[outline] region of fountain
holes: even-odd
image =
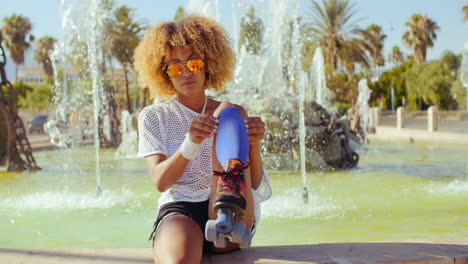
[[[133,159],[137,158],[138,136],[137,131],[134,126],[135,122],[135,115],[130,114],[128,111],[124,110],[122,113],[121,127],[122,137],[122,142],[119,146],[114,156],[118,159]]]
[[[460,69],[461,69],[460,78],[461,81],[466,90],[466,110],[468,113],[468,41],[465,41],[462,61]],[[468,159],[467,157],[466,166],[466,181],[468,184]]]
[[[345,168],[349,167],[340,165],[338,159],[342,159],[342,155],[335,154],[333,158],[333,165],[328,164],[329,159],[323,157],[323,151],[318,151],[312,147],[318,133],[323,133],[324,127],[330,124],[313,122],[314,116],[320,119],[315,102],[329,110],[325,110],[328,116],[328,111],[334,112],[331,106],[330,92],[326,86],[324,67],[324,60],[320,47],[316,51],[309,74],[301,75],[304,70],[298,62],[302,60],[300,51],[302,41],[297,16],[298,2],[271,1],[268,6],[256,13],[263,25],[262,44],[257,54],[251,54],[245,47],[241,47],[238,54],[238,59],[233,83],[229,85],[224,93],[211,93],[214,97],[227,100],[244,106],[251,115],[259,115],[266,123],[268,128],[263,151],[266,155],[265,164],[268,168],[293,171],[300,170],[304,176],[306,169],[318,169]],[[245,17],[252,5],[251,1],[240,1],[238,5],[242,17]],[[200,10],[192,10],[215,18],[216,14],[204,14],[205,10],[214,10],[207,7],[209,3],[197,2]],[[339,144],[331,144],[326,153],[341,152]],[[337,140],[326,140],[327,144]],[[306,124],[300,120],[308,120]],[[237,13],[233,11],[233,18]],[[268,9],[266,13],[261,12]]]
[[[468,41],[466,41],[464,45],[464,48],[462,61],[460,69],[461,71],[460,75],[460,79],[462,83],[466,90],[466,111],[468,111]]]
[[[61,0],[62,14],[62,26],[63,36],[56,45],[52,57],[55,81],[53,103],[55,108],[45,128],[53,143],[63,149],[76,147],[83,138],[82,134],[92,132],[94,141],[95,153],[96,192],[98,196],[102,193],[100,171],[100,154],[99,121],[101,117],[103,106],[103,79],[102,68],[104,64],[102,50],[104,30],[105,23],[109,16],[109,12],[102,6],[104,2],[97,0],[89,0],[79,2]],[[74,78],[70,79],[69,69],[74,60],[79,60],[84,65],[89,66],[74,74]],[[74,133],[82,136],[73,138]],[[62,77],[59,73],[60,68],[62,69]],[[68,116],[73,112],[74,118]],[[76,130],[83,130],[77,134]]]
[[[300,169],[303,186],[303,202],[308,204],[308,193],[306,175],[306,125],[304,113],[305,90],[308,86],[307,75],[304,71],[300,71],[298,86],[299,94],[299,98],[298,102],[299,106],[299,131],[300,131],[299,135],[300,157]]]
[[[315,101],[324,108],[329,109],[332,107],[331,102],[331,95],[326,85],[325,70],[325,65],[322,50],[320,47],[317,47],[314,54],[313,59],[311,70],[311,78],[314,83],[313,87],[315,88]]]
[[[360,127],[362,131],[362,138],[361,138],[364,144],[366,141],[366,137],[367,129],[369,122],[369,113],[370,109],[368,103],[370,98],[371,92],[367,84],[367,79],[363,79],[359,81],[358,86],[358,96],[357,101],[359,117],[359,121]]]

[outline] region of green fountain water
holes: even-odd
[[[302,182],[300,173],[270,172],[274,196],[262,205],[262,219],[253,242],[253,246],[338,242],[386,241],[424,239],[460,238],[468,236],[468,184],[466,166],[468,146],[374,142],[368,146],[367,152],[361,154],[361,160],[357,169],[337,172],[310,172],[307,176],[307,187],[309,191],[309,204],[302,203]],[[57,248],[119,248],[152,247],[147,240],[156,214],[156,206],[159,193],[152,187],[143,159],[123,160],[116,159],[113,150],[102,151],[100,159],[103,193],[99,198],[95,193],[95,164],[93,148],[81,148],[70,151],[46,151],[37,153],[36,157],[43,170],[31,173],[0,173],[0,247]]]

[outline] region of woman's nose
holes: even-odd
[[[182,72],[182,76],[190,76],[192,73],[189,69],[185,63],[183,66]]]

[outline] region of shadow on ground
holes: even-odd
[[[302,245],[284,246],[257,247],[229,254],[229,263],[318,263],[409,263],[468,263],[468,245],[435,244],[415,243],[337,243],[333,244]],[[222,260],[227,256],[211,255],[209,263],[228,263]]]
[[[300,245],[282,246],[261,246],[226,254],[213,254],[204,256],[203,263],[243,263],[247,264],[282,263],[334,263],[338,264],[349,263],[441,263],[468,264],[468,245],[448,244],[413,243],[336,243],[334,244]],[[50,264],[61,263],[137,263],[152,263],[152,253],[150,248],[140,249],[10,249],[0,249],[0,263],[16,264],[21,263],[26,264],[31,263],[40,264],[45,263]]]

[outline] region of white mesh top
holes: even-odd
[[[139,135],[139,151],[138,155],[143,157],[155,154],[163,154],[169,157],[175,153],[183,142],[185,135],[188,132],[192,119],[198,114],[174,99],[164,102],[146,107],[140,112],[138,121]],[[203,141],[202,146],[198,154],[189,162],[185,171],[179,180],[163,193],[159,200],[159,206],[169,202],[182,201],[200,202],[208,199],[211,187],[212,161],[212,138],[208,138]]]
[[[173,98],[167,101],[145,107],[140,113],[138,121],[139,137],[139,151],[138,156],[143,157],[156,154],[163,154],[169,157],[175,153],[183,142],[185,135],[188,132],[192,119],[198,114]],[[200,202],[208,199],[210,194],[212,171],[212,138],[208,138],[203,141],[202,146],[198,154],[189,163],[183,175],[170,188],[163,192],[159,200],[159,208],[165,203],[179,201]],[[268,199],[271,195],[271,189],[268,177],[263,169],[264,173],[261,184],[257,190],[253,190],[254,198],[256,205],[260,202]],[[256,220],[259,221],[259,206],[256,206]]]

